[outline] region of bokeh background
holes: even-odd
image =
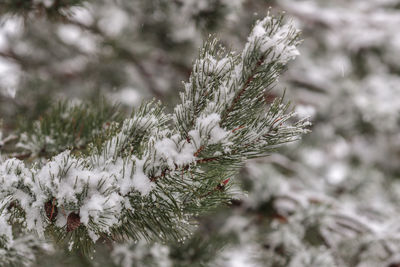
[[[21,119],[36,120],[58,100],[98,103],[99,98],[118,104],[128,112],[143,101],[153,98],[160,99],[170,110],[175,106],[183,81],[187,80],[199,48],[210,34],[216,36],[230,49],[241,49],[254,22],[268,13],[286,12],[286,20],[293,20],[302,31],[303,44],[299,47],[301,55],[291,63],[272,94],[279,95],[286,89],[286,99],[291,101],[299,117],[311,117],[313,131],[300,141],[281,148],[266,159],[248,162],[235,181],[247,194],[207,216],[199,218],[199,228],[192,238],[177,244],[149,244],[145,242],[118,244],[99,244],[93,259],[61,249],[50,249],[36,259],[36,266],[272,266],[384,266],[393,267],[400,265],[400,0],[172,0],[66,1],[49,0],[29,1],[4,1],[0,3],[0,115],[3,137],[15,131]]]

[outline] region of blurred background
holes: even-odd
[[[17,1],[1,0],[0,5],[0,117],[4,137],[16,129],[19,118],[36,120],[58,100],[65,99],[75,102],[95,102],[102,98],[111,103],[119,103],[128,112],[145,100],[158,98],[171,110],[178,101],[178,94],[191,71],[191,66],[203,42],[210,34],[216,36],[230,49],[241,49],[254,22],[268,13],[286,12],[286,20],[293,20],[302,32],[303,43],[299,48],[301,55],[290,64],[273,93],[280,96],[286,87],[286,99],[291,101],[299,117],[310,117],[313,124],[311,131],[301,141],[279,149],[276,153],[262,160],[248,162],[236,179],[247,194],[209,215],[199,218],[199,229],[193,237],[179,244],[148,244],[144,242],[120,244],[99,244],[93,260],[64,250],[48,250],[47,254],[37,258],[37,266],[289,266],[384,266],[393,267],[400,265],[400,0],[135,0],[95,1],[61,0]]]

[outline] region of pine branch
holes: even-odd
[[[0,163],[0,210],[4,212],[5,224],[22,221],[24,231],[32,231],[43,237],[46,233],[55,235],[62,240],[70,240],[72,248],[88,253],[91,247],[99,238],[112,240],[141,239],[166,241],[179,240],[191,233],[194,226],[194,217],[223,203],[229,202],[234,192],[230,190],[230,183],[246,159],[264,156],[279,145],[296,140],[306,131],[307,121],[290,122],[294,115],[287,112],[289,106],[280,98],[268,106],[264,99],[264,92],[272,87],[286,63],[297,54],[298,35],[293,26],[283,24],[282,19],[268,17],[257,22],[242,54],[228,53],[213,40],[206,43],[194,65],[190,80],[181,96],[182,103],[176,107],[173,114],[165,114],[161,104],[154,102],[144,104],[128,118],[119,124],[116,110],[106,108],[99,114],[82,106],[75,108],[61,105],[37,122],[22,136],[19,146],[40,157],[53,157],[42,164],[29,165],[16,158],[11,158]],[[93,138],[102,127],[114,120],[118,121],[105,133]],[[86,153],[73,153],[83,147]]]
[[[114,131],[116,131],[116,125],[122,121],[120,112],[118,112],[117,106],[111,106],[103,100],[96,103],[90,104],[72,104],[59,102],[36,121],[28,123],[20,120],[19,127],[19,140],[16,146],[24,151],[17,153],[14,157],[20,159],[24,159],[37,156],[42,157],[49,158],[67,149],[75,152],[79,151],[84,152],[89,144],[100,146],[104,141]]]
[[[255,67],[253,71],[252,71],[250,75],[247,79],[244,85],[239,91],[237,94],[237,95],[233,100],[231,105],[227,108],[225,112],[222,116],[222,122],[226,120],[227,117],[234,108],[237,102],[239,102],[239,101],[241,97],[248,88],[250,84],[254,78],[256,74],[257,69],[263,64],[264,60],[264,56],[262,56],[257,62]]]

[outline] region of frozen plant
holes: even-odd
[[[296,46],[299,42],[297,29],[290,23],[283,23],[283,18],[268,16],[256,23],[242,53],[228,52],[214,39],[209,40],[201,49],[188,82],[184,84],[184,90],[180,95],[181,103],[176,106],[172,114],[167,114],[160,103],[154,101],[143,105],[128,118],[118,122],[114,109],[103,109],[98,116],[84,105],[70,106],[60,105],[34,125],[32,134],[23,134],[18,146],[29,153],[12,156],[0,164],[0,182],[2,249],[6,251],[13,238],[12,226],[19,224],[15,231],[34,233],[41,239],[51,236],[68,241],[70,250],[78,250],[88,253],[96,241],[149,239],[161,241],[182,240],[192,233],[198,215],[232,199],[234,192],[231,187],[238,170],[246,159],[263,157],[282,144],[299,139],[310,123],[305,119],[296,120],[293,113],[288,111],[289,106],[279,96],[271,103],[264,94],[273,87],[286,64],[298,54]],[[34,160],[36,156],[42,159],[32,163],[26,159]],[[57,123],[57,114],[64,123]]]

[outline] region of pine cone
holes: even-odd
[[[66,227],[67,232],[69,232],[73,231],[81,225],[80,218],[80,216],[78,214],[74,213],[70,213],[67,218],[67,229]]]
[[[46,214],[50,221],[54,222],[55,221],[58,214],[58,209],[56,205],[55,206],[55,201],[50,200],[46,202],[44,206]]]

